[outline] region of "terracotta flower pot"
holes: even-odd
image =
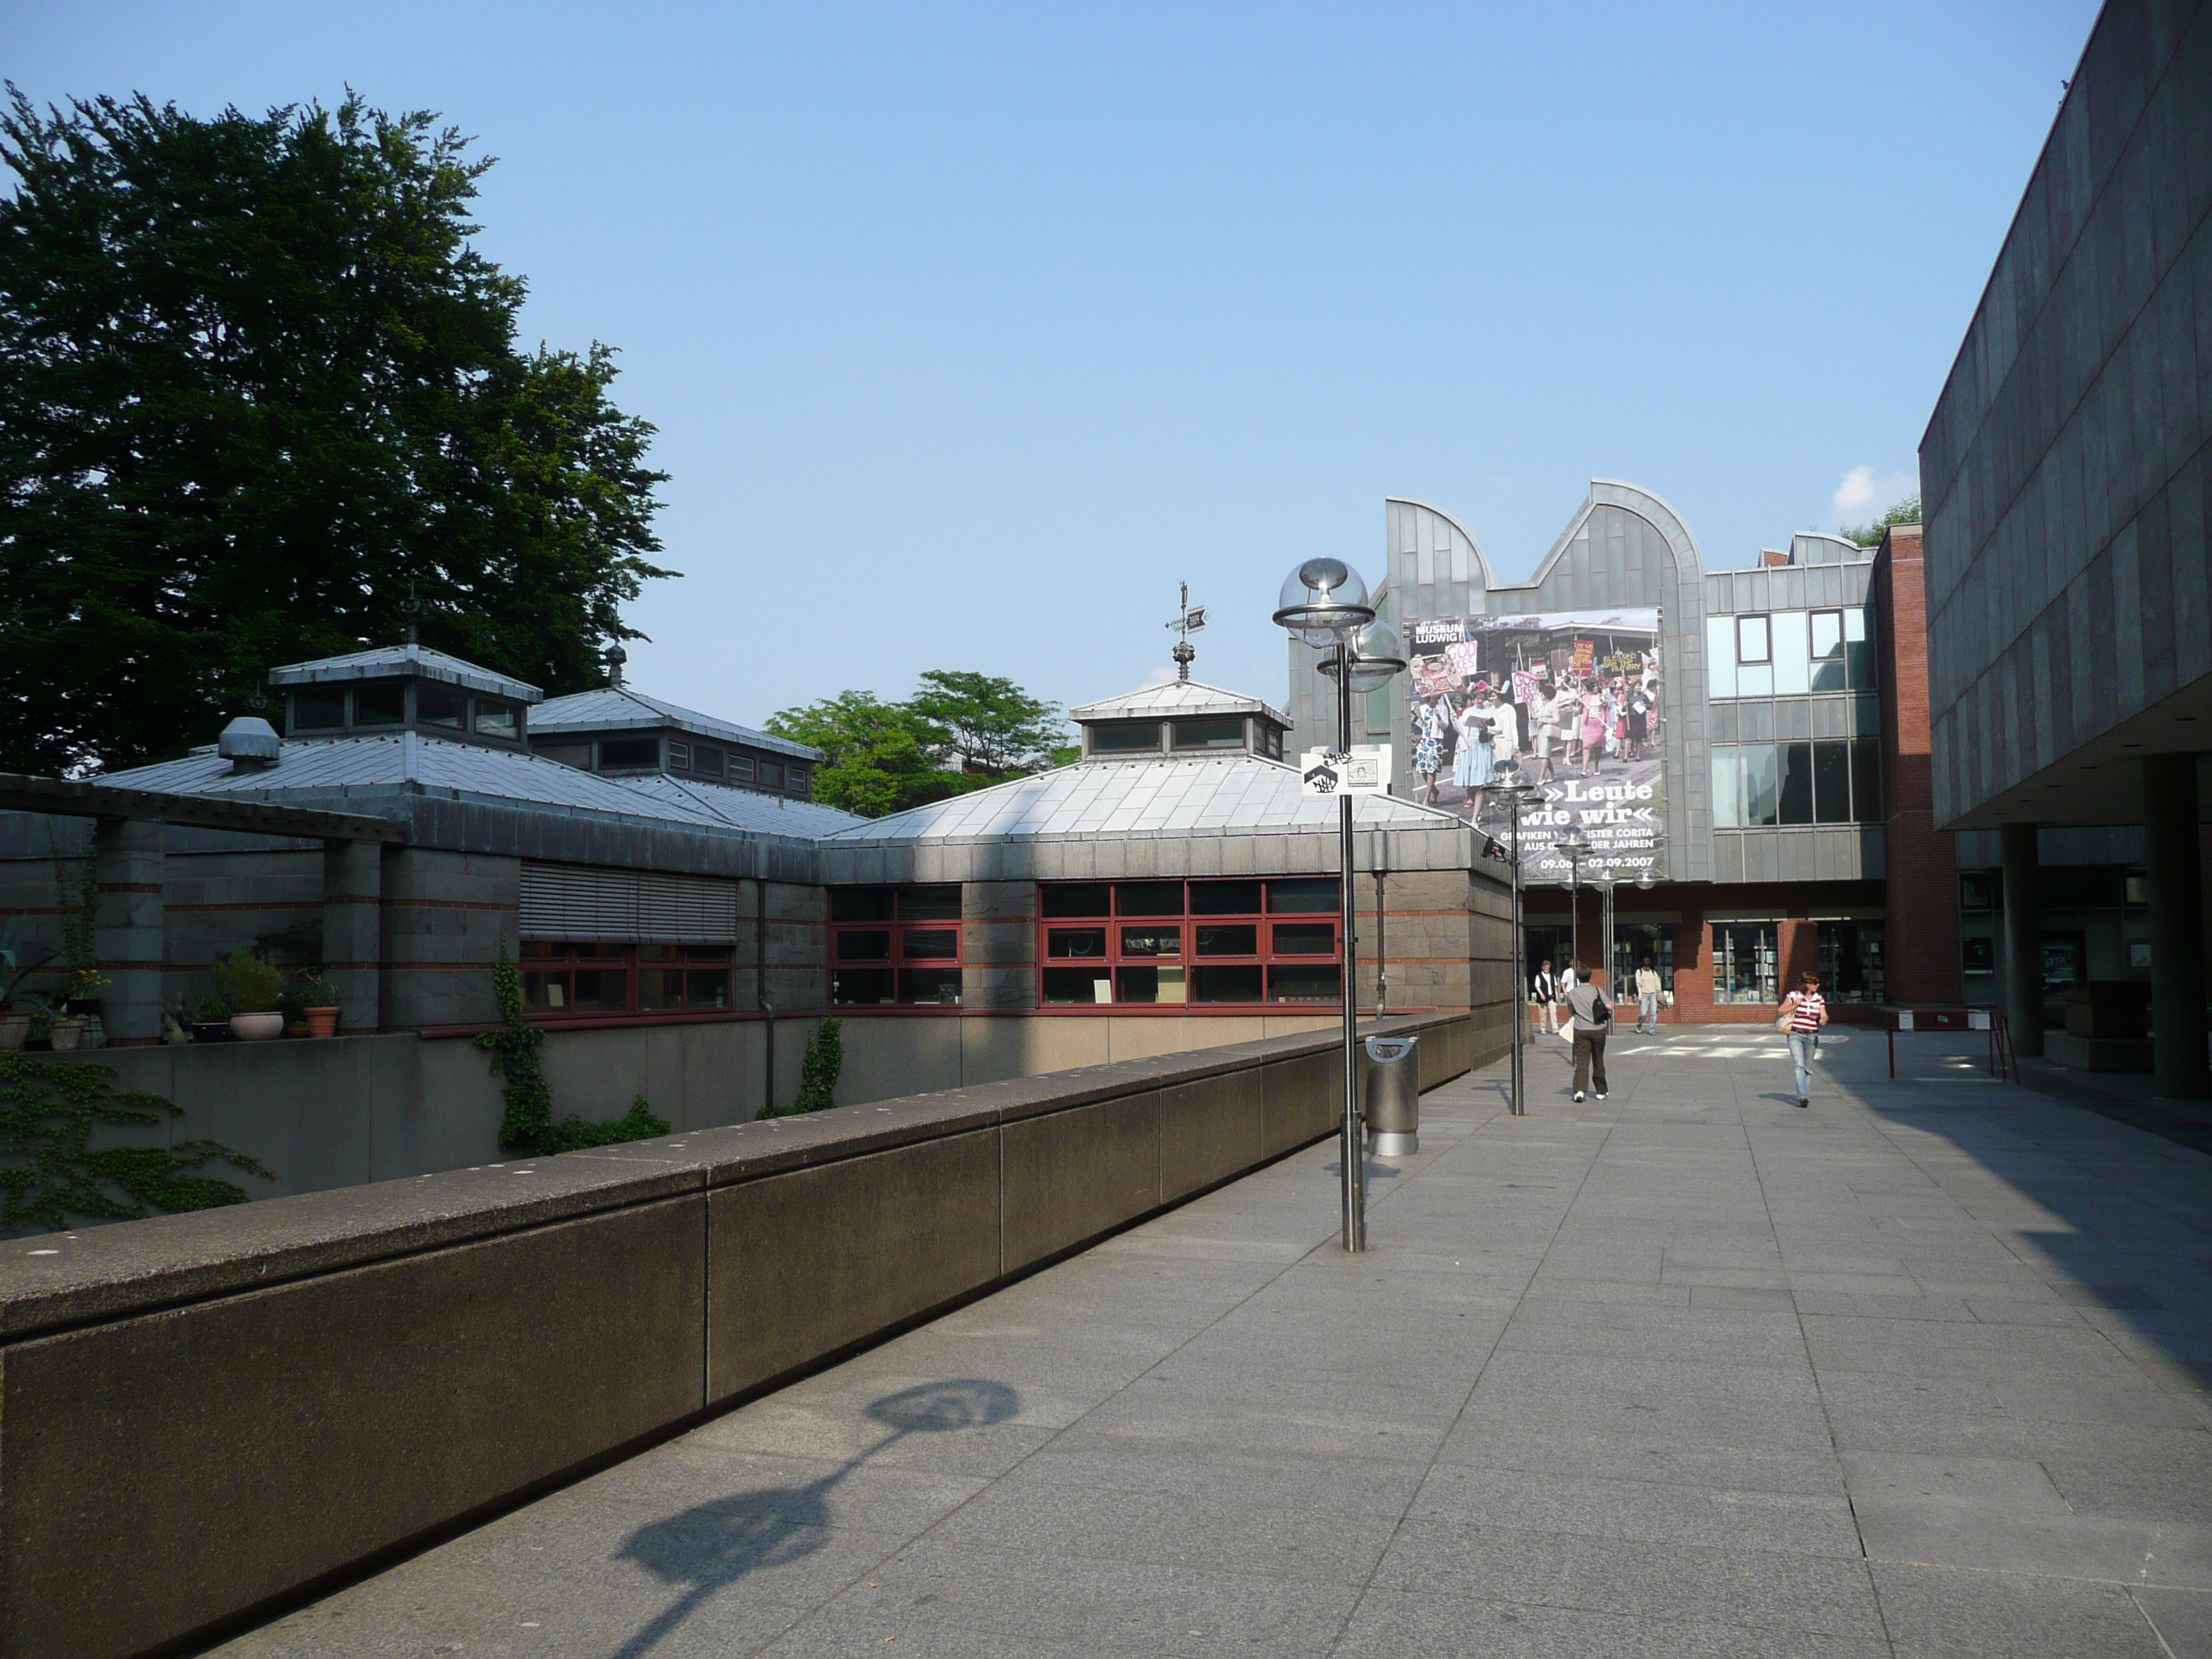
[[[237,1013],[231,1018],[230,1027],[233,1034],[238,1040],[250,1042],[272,1040],[281,1036],[284,1022],[281,1012]]]
[[[313,1038],[329,1038],[336,1036],[341,1009],[333,1006],[322,1007],[308,1007],[304,1011],[309,1036]]]
[[[0,1014],[0,1051],[21,1051],[25,1047],[32,1021],[31,1013],[9,1012]]]
[[[82,1018],[66,1017],[52,1020],[49,1027],[49,1040],[54,1051],[73,1051],[78,1048],[87,1023]]]

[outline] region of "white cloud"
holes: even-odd
[[[1179,677],[1175,665],[1170,665],[1154,668],[1149,674],[1141,689],[1148,689],[1176,682]]]
[[[1832,521],[1838,528],[1869,523],[1898,501],[1919,493],[1917,474],[1899,471],[1879,474],[1872,465],[1862,465],[1850,468],[1832,496]]]

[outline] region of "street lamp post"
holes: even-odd
[[[1510,849],[1511,897],[1510,946],[1513,955],[1513,1038],[1510,1054],[1510,1114],[1516,1115],[1525,1115],[1524,1027],[1527,1018],[1528,975],[1523,914],[1523,877],[1520,838],[1521,816],[1528,798],[1537,791],[1526,781],[1492,785],[1490,797],[1505,800],[1510,817]],[[1474,999],[1470,980],[1470,1005]]]
[[[1352,745],[1352,692],[1380,687],[1405,667],[1395,631],[1376,620],[1363,580],[1340,560],[1322,557],[1306,560],[1285,580],[1273,620],[1308,643],[1330,651],[1321,669],[1335,680],[1338,692],[1338,751],[1347,756]],[[1344,1249],[1356,1253],[1365,1249],[1364,1184],[1364,1133],[1358,1092],[1357,999],[1352,800],[1349,793],[1339,793],[1340,986],[1343,1012],[1342,1235]]]
[[[1591,856],[1594,848],[1577,827],[1555,844],[1553,850],[1559,855],[1567,859],[1571,866],[1571,941],[1568,954],[1570,964],[1579,959],[1579,894],[1581,862]]]
[[[1602,867],[1591,884],[1601,894],[1601,966],[1605,974],[1609,1000],[1617,1001],[1619,995],[1619,978],[1615,957],[1613,896],[1617,883],[1611,866]]]

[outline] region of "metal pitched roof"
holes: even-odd
[[[1009,781],[848,829],[822,838],[825,848],[996,840],[1155,838],[1323,832],[1335,825],[1338,808],[1333,799],[1305,795],[1296,768],[1248,753],[1086,763]],[[1368,830],[1465,830],[1466,823],[1454,814],[1390,797],[1354,797],[1355,823]]]
[[[639,793],[708,813],[736,827],[761,833],[817,838],[871,822],[864,817],[830,806],[760,792],[654,774],[607,781]]]
[[[128,787],[276,801],[291,797],[404,793],[430,793],[672,821],[691,826],[729,827],[730,820],[696,805],[655,798],[562,763],[522,753],[446,742],[411,731],[382,736],[283,743],[277,764],[259,771],[233,773],[230,762],[213,754],[198,755],[102,776],[100,781]]]
[[[1287,729],[1291,723],[1288,715],[1255,697],[1194,681],[1175,681],[1084,705],[1069,710],[1070,719],[1085,723],[1126,719],[1219,714],[1261,714]]]
[[[663,727],[667,726],[813,761],[820,761],[823,753],[815,748],[704,714],[646,695],[625,685],[603,688],[550,699],[532,712],[528,724],[532,735]]]
[[[280,666],[270,671],[269,684],[278,686],[349,682],[405,675],[428,678],[534,704],[543,701],[543,690],[415,642]]]

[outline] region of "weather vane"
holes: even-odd
[[[405,618],[405,642],[410,646],[418,643],[418,620],[422,607],[416,591],[416,584],[410,579],[408,597],[401,602],[399,608]]]
[[[1178,617],[1164,625],[1170,630],[1178,632],[1181,636],[1170,654],[1177,665],[1179,681],[1188,682],[1190,665],[1196,653],[1188,636],[1205,627],[1206,611],[1203,606],[1194,608],[1189,605],[1188,583],[1179,583],[1180,599]]]

